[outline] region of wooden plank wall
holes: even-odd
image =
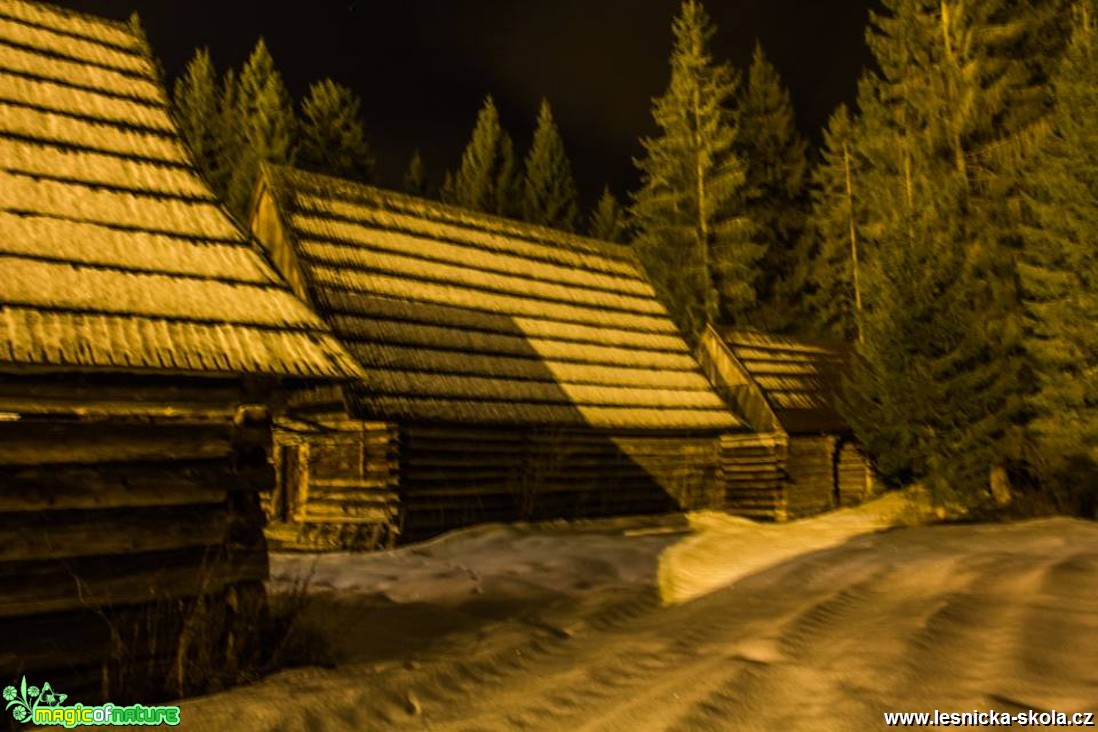
[[[870,498],[875,493],[875,486],[874,475],[868,460],[858,445],[852,442],[846,442],[840,447],[838,457],[837,474],[840,503],[844,507],[856,505]]]
[[[264,495],[264,510],[271,523],[268,533],[274,547],[303,549],[375,549],[390,546],[395,541],[399,506],[398,483],[398,452],[396,427],[386,423],[349,420],[329,421],[311,426],[299,422],[293,429],[279,427],[274,435],[276,482],[275,490]]]
[[[402,425],[400,439],[401,538],[405,541],[420,540],[453,528],[484,522],[662,513],[678,509],[677,495],[703,501],[716,487],[715,437],[607,435],[589,431],[472,428],[468,426]]]
[[[787,490],[788,518],[800,518],[822,513],[836,507],[835,461],[837,437],[833,435],[818,435],[808,436],[790,436],[786,461],[786,470],[789,476]]]
[[[0,679],[33,678],[50,683],[83,702],[163,699],[202,688],[214,677],[200,678],[209,671],[231,674],[257,629],[268,565],[257,491],[274,479],[265,457],[269,430],[261,425],[234,424],[241,392],[231,386],[207,388],[159,383],[144,389],[91,381],[80,384],[2,377],[0,385],[0,633]]]
[[[785,520],[788,516],[785,463],[787,450],[787,436],[781,432],[723,435],[720,440],[720,463],[721,479],[724,486],[724,509],[733,514],[759,520]]]

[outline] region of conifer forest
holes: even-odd
[[[517,150],[490,95],[485,98],[459,161],[425,161],[417,150],[398,185],[411,194],[634,247],[680,330],[694,342],[708,322],[849,343],[855,357],[840,406],[890,484],[925,483],[939,499],[975,509],[993,504],[992,481],[1024,496],[1034,510],[1094,515],[1093,471],[1098,443],[1098,330],[1088,325],[1097,306],[1098,175],[1089,173],[1098,121],[1089,101],[1098,76],[1094,8],[1086,1],[1048,0],[932,3],[915,0],[886,0],[870,11],[866,35],[873,62],[860,76],[856,99],[835,109],[814,146],[795,126],[794,100],[758,42],[746,68],[736,68],[713,52],[715,26],[701,3],[685,2],[672,22],[669,81],[650,109],[656,132],[642,140],[634,191],[604,189],[591,210],[582,211],[570,159],[547,98],[528,121],[528,150]],[[260,161],[291,163],[305,169],[370,182],[373,159],[358,94],[329,79],[317,81],[300,101],[292,100],[262,38],[241,69],[215,69],[207,50],[199,49],[174,85],[172,97],[179,124],[211,186],[238,215],[245,216]]]

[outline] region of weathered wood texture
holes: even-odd
[[[817,436],[790,436],[785,467],[788,477],[786,490],[788,513],[788,518],[800,518],[824,512],[837,506],[835,474],[836,437],[829,435]]]
[[[0,412],[9,416],[0,423],[0,630],[8,640],[0,646],[0,678],[13,679],[27,672],[55,684],[71,676],[79,688],[100,692],[80,699],[88,704],[109,691],[114,702],[129,692],[171,696],[201,687],[200,674],[229,670],[256,629],[258,607],[240,603],[239,593],[252,594],[268,576],[267,556],[257,491],[271,487],[275,475],[267,461],[269,434],[261,406],[242,406],[246,395],[242,383],[220,382],[211,387],[182,379],[173,385],[131,377],[130,400],[118,382],[73,377],[69,408],[63,408],[64,383],[54,376],[0,378]],[[200,620],[219,629],[200,636],[189,630]],[[165,670],[159,677],[148,676],[151,666]],[[168,398],[180,406],[169,411],[163,408]]]
[[[711,327],[702,335],[696,355],[704,371],[741,417],[760,434],[728,436],[722,439],[722,472],[726,487],[726,509],[733,513],[759,519],[783,520],[808,516],[837,507],[857,504],[872,493],[873,479],[866,457],[852,441],[851,431],[835,406],[845,358],[842,348],[749,331],[729,330],[721,333]],[[840,453],[835,447],[841,442],[845,446]]]
[[[875,472],[860,446],[853,442],[844,442],[839,449],[837,460],[837,477],[839,500],[842,506],[854,506],[875,495],[879,489]]]
[[[275,431],[274,456],[277,479],[274,490],[264,495],[264,509],[270,523],[268,532],[273,544],[286,548],[319,549],[371,549],[388,547],[395,541],[398,505],[398,459],[395,427],[386,423],[328,419],[316,423],[285,422]]]
[[[697,359],[708,379],[731,406],[735,414],[741,417],[751,429],[759,433],[771,433],[782,429],[777,417],[764,395],[742,363],[736,357],[728,345],[712,327],[708,327],[703,333],[695,354]]]
[[[723,508],[731,513],[759,520],[785,520],[788,516],[786,460],[788,437],[779,431],[768,433],[722,436],[720,443],[720,475],[724,493]]]
[[[401,431],[401,539],[418,540],[452,528],[482,522],[656,513],[677,509],[717,505],[716,442],[713,437],[613,435],[567,430],[496,430],[458,426],[403,425]]]

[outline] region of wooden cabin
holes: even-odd
[[[297,294],[320,312],[364,369],[365,377],[345,388],[318,391],[296,404],[295,420],[277,440],[278,489],[267,505],[272,519],[285,527],[290,541],[308,531],[330,538],[396,536],[409,541],[477,522],[651,513],[709,504],[716,500],[716,436],[744,428],[707,381],[629,249],[324,176],[278,167],[268,169],[253,199],[252,229]]]
[[[707,374],[753,431],[723,436],[721,455],[727,510],[750,517],[782,520],[812,515],[837,507],[858,504],[874,491],[873,471],[835,404],[847,361],[843,348],[746,330],[728,329],[720,332],[710,327],[703,335],[696,353]]]
[[[231,673],[253,642],[269,573],[258,493],[274,481],[269,459],[270,425],[288,386],[310,387],[358,375],[358,368],[319,318],[295,297],[198,176],[168,112],[166,96],[145,44],[126,25],[23,0],[0,0],[0,577],[0,684],[50,685],[76,703],[144,701],[186,694]]]

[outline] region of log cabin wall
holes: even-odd
[[[445,530],[483,522],[664,513],[686,507],[712,506],[716,484],[716,441],[710,436],[653,437],[649,435],[603,434],[587,430],[469,428],[461,425],[407,425],[401,428],[401,537],[409,541],[426,538]]]
[[[852,441],[851,431],[835,405],[846,360],[841,347],[745,330],[708,328],[698,346],[698,358],[711,380],[757,434],[725,437],[722,441],[722,467],[726,488],[726,509],[747,517],[783,520],[805,517],[842,506],[854,505],[871,495],[872,471],[863,453]]]
[[[718,435],[747,429],[706,380],[630,249],[285,167],[268,166],[253,198],[251,227],[290,282],[297,282],[363,368],[366,376],[342,389],[346,418],[397,425],[401,540],[411,540],[475,522],[661,511],[717,504]],[[325,413],[339,400],[319,394],[299,412]]]
[[[787,475],[787,516],[791,519],[807,517],[838,507],[835,473],[836,446],[838,438],[832,435],[794,436],[789,437],[785,467]]]
[[[754,519],[783,521],[789,518],[787,456],[789,438],[784,432],[778,432],[722,436],[720,443],[720,481],[724,492],[721,507],[730,513]]]
[[[262,608],[266,560],[257,491],[274,481],[266,456],[271,436],[265,417],[281,403],[280,387],[342,380],[361,374],[321,320],[297,299],[214,198],[181,141],[149,49],[129,25],[22,0],[0,0],[0,288],[0,534],[0,684],[47,681],[75,702],[149,700],[188,693],[231,676],[240,654],[252,643]]]
[[[840,446],[837,458],[836,474],[839,504],[844,507],[854,506],[874,496],[879,490],[875,473],[870,462],[858,444],[852,441],[846,441]]]
[[[391,424],[339,418],[322,421],[280,420],[274,434],[274,463],[276,479],[273,489],[262,496],[273,547],[294,549],[379,549],[392,547],[398,539],[400,510],[397,427]]]
[[[220,674],[229,679],[252,648],[268,565],[257,492],[270,485],[274,477],[266,459],[270,434],[260,408],[239,409],[248,400],[239,386],[182,381],[96,379],[9,377],[0,380],[0,525],[6,541],[0,542],[0,629],[5,640],[0,649],[0,677],[9,683],[22,677],[46,682],[82,701],[140,701],[197,690]]]

